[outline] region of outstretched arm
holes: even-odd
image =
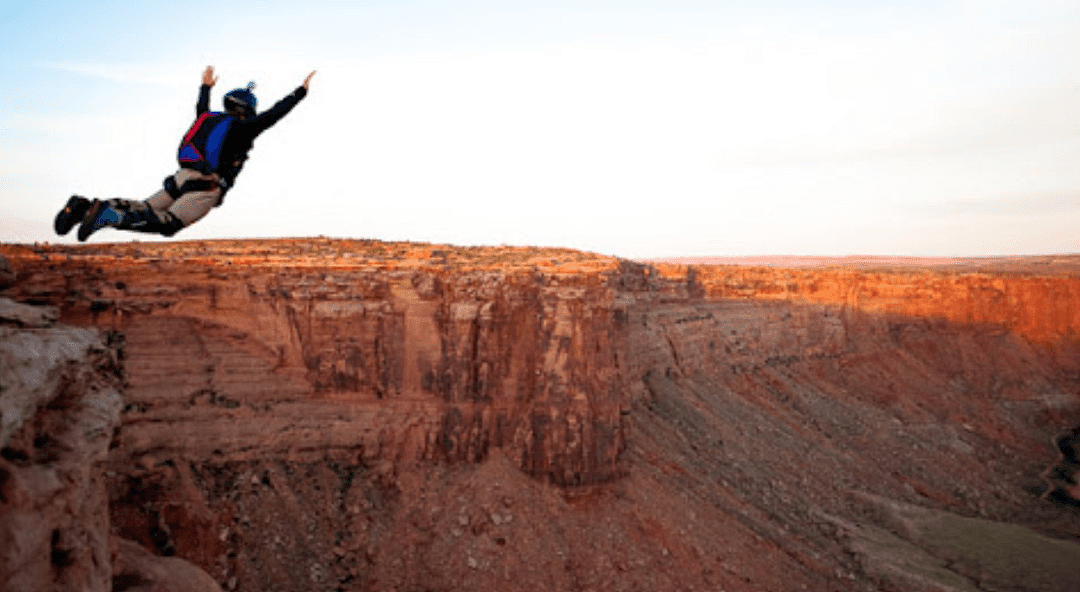
[[[298,87],[291,93],[279,101],[269,109],[255,117],[252,124],[257,134],[261,133],[273,125],[291,111],[299,101],[303,99],[307,94],[311,79],[314,75],[316,71],[312,71],[305,79],[302,85]]]
[[[213,66],[207,66],[202,75],[202,83],[196,109],[196,115],[199,116],[209,110],[209,100],[210,89],[217,83],[217,77],[214,76],[214,71]]]

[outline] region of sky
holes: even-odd
[[[220,109],[222,94],[255,80],[260,110],[270,107],[316,70],[309,95],[288,116],[257,139],[249,161],[222,205],[173,239],[321,236],[474,245],[560,246],[625,257],[804,255],[991,256],[1080,252],[1080,6],[1075,0],[815,0],[434,1],[46,2],[7,0],[0,10],[0,242],[76,242],[52,232],[52,218],[69,196],[147,198],[176,167],[176,146],[192,121],[202,70],[212,64],[220,77],[211,104]],[[92,242],[168,240],[109,229],[90,237]]]

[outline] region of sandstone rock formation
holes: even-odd
[[[121,402],[110,353],[97,329],[47,326],[55,311],[44,311],[0,299],[0,469],[0,589],[13,592],[68,591],[109,591],[111,581],[108,508],[103,468],[111,438],[118,427]]]
[[[206,571],[226,590],[546,589],[551,590],[760,590],[971,589],[982,582],[1002,589],[1069,590],[1070,580],[1034,584],[1020,571],[986,571],[974,550],[929,550],[924,523],[875,510],[868,498],[975,521],[954,523],[972,533],[1009,525],[1061,539],[1080,536],[1080,516],[1067,504],[1040,500],[1051,435],[1080,424],[1079,279],[1068,272],[995,268],[795,269],[641,264],[561,249],[480,248],[308,239],[0,248],[16,276],[3,294],[19,301],[56,306],[63,323],[107,329],[122,337],[125,401],[120,434],[108,458],[108,495],[114,531],[163,557],[182,557]],[[910,548],[910,561],[882,562],[880,548]]]
[[[56,308],[31,306],[0,298],[0,590],[7,592],[79,591],[211,592],[220,589],[207,573],[178,558],[162,569],[163,559],[153,557],[134,543],[111,536],[105,467],[109,446],[119,431],[122,400],[117,352],[104,333],[96,329],[56,326]]]
[[[152,554],[139,544],[125,539],[116,540],[118,553],[113,566],[112,592],[220,592],[221,588],[206,572],[187,561],[174,557],[161,557]]]

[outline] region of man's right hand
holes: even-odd
[[[211,87],[215,85],[217,81],[217,77],[214,76],[214,70],[213,66],[207,66],[202,76],[202,84]]]

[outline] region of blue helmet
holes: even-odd
[[[223,99],[226,111],[232,109],[239,110],[249,116],[255,115],[257,103],[255,95],[251,92],[255,87],[255,82],[249,82],[246,88],[233,90],[226,94]]]

